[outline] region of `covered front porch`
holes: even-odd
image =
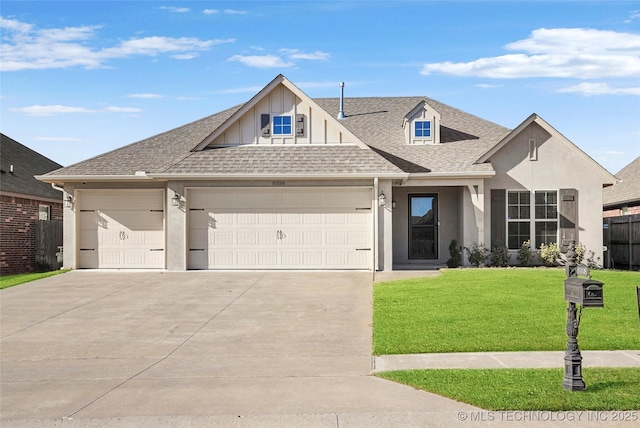
[[[445,266],[450,257],[449,247],[454,239],[462,254],[462,264],[468,264],[466,254],[461,247],[468,247],[475,243],[489,245],[485,237],[485,212],[484,179],[464,180],[410,180],[390,186],[387,190],[391,192],[390,202],[384,211],[391,221],[392,270],[437,269]]]

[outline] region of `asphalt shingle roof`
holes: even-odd
[[[618,184],[603,189],[603,202],[604,206],[611,206],[633,202],[640,202],[640,156],[633,161],[618,172],[615,176],[623,181]]]
[[[341,146],[248,146],[226,147],[194,152],[164,172],[168,174],[236,174],[240,175],[263,174],[318,174],[403,173],[400,169],[391,164],[371,150],[363,149],[353,145]]]
[[[373,97],[369,98],[345,98],[346,118],[340,122],[372,149],[370,150],[348,145],[308,146],[247,146],[210,148],[197,152],[191,151],[243,106],[237,106],[175,129],[51,173],[52,176],[85,175],[133,175],[138,171],[159,174],[319,174],[379,173],[478,172],[492,171],[491,164],[475,164],[477,159],[505,136],[511,130],[425,97]],[[404,118],[421,101],[425,101],[441,114],[441,145],[407,145],[403,125]],[[338,114],[339,98],[322,98],[313,100],[335,118]]]
[[[0,181],[0,190],[11,193],[62,200],[62,193],[52,188],[50,184],[38,181],[33,177],[36,175],[42,175],[61,167],[61,165],[53,161],[25,146],[5,135],[0,133],[0,168],[1,172]],[[13,172],[10,171],[13,164]]]

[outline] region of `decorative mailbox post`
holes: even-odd
[[[577,277],[578,273],[589,276],[589,271],[581,266],[577,269],[574,260],[575,254],[570,246],[567,256],[566,272],[568,277],[564,282],[564,298],[568,302],[566,331],[568,338],[567,347],[564,358],[565,364],[564,380],[562,385],[564,389],[575,391],[583,391],[586,387],[582,377],[582,360],[577,339],[582,309],[586,307],[603,307],[603,283],[589,278],[587,279]],[[576,305],[580,305],[580,313],[578,316]]]

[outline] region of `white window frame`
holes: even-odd
[[[413,139],[416,140],[432,140],[433,138],[433,122],[432,120],[422,119],[416,119],[413,123]],[[416,135],[417,129],[417,124],[420,123],[429,123],[429,136],[418,136]]]
[[[558,201],[559,189],[532,189],[530,190],[516,189],[507,190],[506,199],[506,228],[507,246],[509,250],[515,250],[520,249],[521,241],[516,248],[512,248],[509,244],[509,225],[513,223],[529,223],[529,234],[528,238],[531,243],[531,248],[538,248],[540,244],[537,238],[537,230],[538,224],[556,221],[556,235],[552,242],[558,243],[559,223],[559,205]],[[509,207],[514,205],[509,203],[509,196],[514,193],[529,193],[529,219],[516,218],[512,219],[509,215]],[[538,218],[536,214],[536,200],[536,195],[543,192],[548,193],[555,193],[555,204],[543,204],[547,213],[547,208],[555,206],[555,218],[551,217]],[[518,207],[524,206],[518,202]]]
[[[272,136],[292,136],[293,134],[294,123],[293,120],[292,115],[272,115],[271,126],[272,124]],[[289,125],[282,125],[283,124],[275,125],[276,118],[289,118]],[[289,133],[280,132],[276,132],[278,128],[284,128],[282,127],[287,126],[291,129]]]

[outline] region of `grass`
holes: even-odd
[[[585,391],[577,392],[566,391],[562,387],[563,369],[434,370],[419,370],[379,373],[378,376],[467,403],[488,410],[534,410],[557,411],[580,410],[640,410],[640,368],[585,368],[582,373],[587,387]]]
[[[374,290],[374,318],[373,351],[375,355],[419,353],[509,351],[533,351],[564,350],[566,346],[566,304],[563,293],[565,276],[563,269],[523,268],[490,269],[461,269],[443,270],[443,274],[437,277],[396,281],[376,284]],[[604,282],[604,308],[588,308],[584,310],[580,325],[579,346],[584,350],[640,349],[640,327],[635,286],[640,285],[640,273],[600,270],[591,272],[594,279]]]
[[[60,274],[69,271],[67,270],[59,270],[57,271],[46,272],[40,273],[33,273],[17,274],[0,276],[0,289],[4,289],[7,288],[24,283]]]

